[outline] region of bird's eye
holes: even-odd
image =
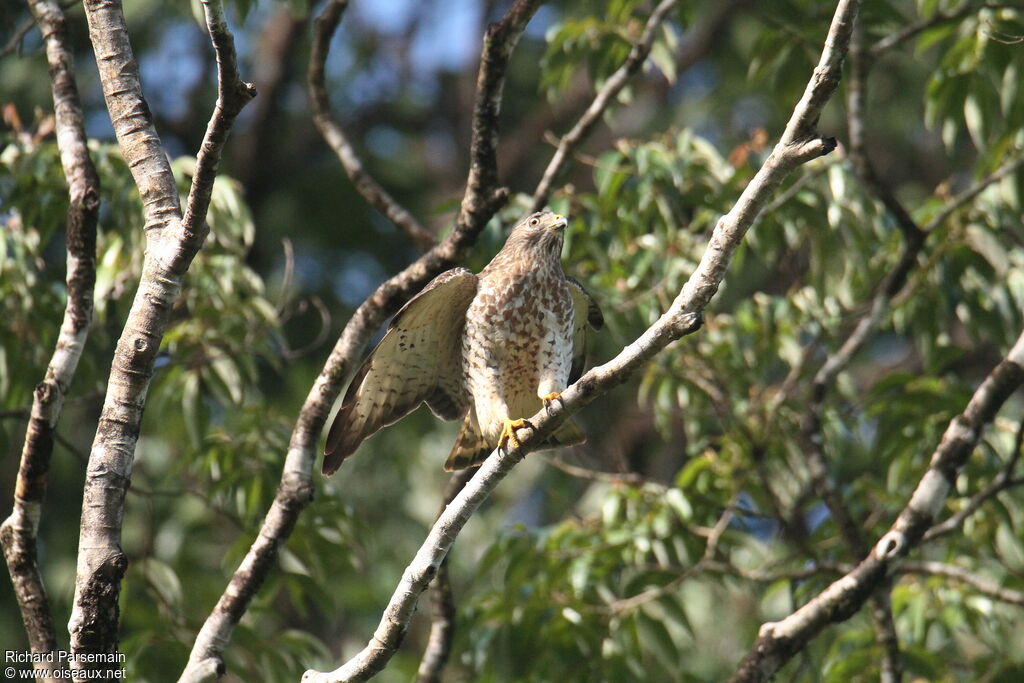
[[[529,223],[531,227],[536,227],[539,223],[539,219],[535,218],[532,218]]]

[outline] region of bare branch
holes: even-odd
[[[570,131],[563,136],[534,193],[531,211],[541,210],[547,202],[553,189],[553,185],[564,164],[568,161],[579,144],[588,136],[607,108],[633,75],[638,72],[650,53],[658,30],[668,14],[677,4],[679,0],[662,0],[651,14],[640,37],[621,66],[604,82],[590,105]]]
[[[47,483],[47,476],[60,412],[83,351],[93,314],[93,294],[96,275],[96,234],[99,205],[99,178],[88,151],[80,100],[74,78],[73,52],[64,15],[56,0],[31,0],[29,7],[43,34],[50,73],[56,123],[57,141],[64,174],[69,186],[69,204],[66,221],[67,269],[67,303],[55,350],[43,380],[37,387],[23,445],[12,512],[0,529],[0,539],[31,649],[35,653],[52,653],[58,646],[48,599],[37,563],[36,540]],[[36,662],[35,667],[49,671],[60,668],[59,662]]]
[[[1024,334],[1022,334],[1004,360],[997,365],[975,392],[962,414],[952,420],[908,503],[890,529],[875,545],[868,557],[784,620],[762,624],[757,640],[734,674],[732,681],[767,681],[829,623],[842,621],[853,615],[885,580],[890,569],[918,544],[938,513],[960,469],[973,451],[983,430],[1006,400],[1024,381]]]
[[[591,370],[562,393],[562,400],[549,412],[542,410],[528,420],[535,428],[523,430],[520,448],[507,451],[495,450],[435,524],[411,563],[407,568],[370,643],[350,661],[331,673],[307,671],[303,679],[320,683],[364,680],[381,669],[399,644],[421,594],[433,578],[458,533],[476,509],[511,469],[566,419],[583,406],[617,386],[671,342],[699,329],[700,315],[720,286],[730,261],[744,235],[783,178],[798,165],[833,150],[836,142],[820,138],[815,128],[820,112],[837,86],[858,3],[851,0],[840,1],[820,61],[777,146],[728,214],[719,219],[701,262],[667,312],[639,338],[608,363]]]
[[[218,80],[218,93],[213,114],[210,119],[197,159],[195,174],[193,178],[183,217],[183,226],[186,233],[205,234],[206,230],[198,225],[204,223],[210,202],[217,169],[221,159],[223,147],[236,117],[249,101],[256,96],[255,86],[242,81],[239,74],[233,38],[227,23],[220,0],[201,0],[208,30],[216,56]]]
[[[220,149],[234,115],[246,99],[243,91],[229,93],[223,88],[234,89],[237,78],[228,81],[234,60],[225,24],[210,26],[218,56],[221,95],[200,153],[186,218],[183,222],[176,184],[140,86],[138,66],[130,44],[122,7],[118,0],[87,0],[85,7],[105,100],[122,154],[133,175],[143,203],[148,243],[141,282],[114,355],[106,395],[86,471],[74,607],[69,625],[72,649],[77,653],[114,653],[117,647],[119,614],[118,598],[127,560],[120,546],[125,493],[128,489],[145,400],[159,346],[169,321],[172,306],[181,290],[184,275],[206,237],[205,215]],[[221,16],[219,6],[212,8],[206,3],[208,16]]]
[[[325,82],[325,65],[332,38],[348,5],[348,0],[330,0],[315,21],[309,68],[307,77],[313,111],[313,121],[328,145],[332,148],[353,184],[365,200],[409,236],[421,250],[428,250],[436,244],[435,236],[382,187],[372,177],[363,165],[340,125],[331,117],[330,108]]]
[[[400,273],[383,283],[361,304],[347,324],[300,409],[289,444],[279,488],[258,535],[197,636],[188,663],[181,676],[182,681],[206,680],[223,670],[222,655],[234,629],[274,565],[280,545],[289,537],[302,510],[311,502],[313,493],[312,473],[316,457],[317,440],[348,375],[357,365],[363,350],[378,326],[433,277],[459,261],[506,198],[508,193],[496,184],[495,147],[501,91],[512,48],[540,0],[518,0],[503,20],[490,28],[483,49],[474,118],[471,169],[461,210],[452,234]]]

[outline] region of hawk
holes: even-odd
[[[587,325],[600,330],[604,321],[598,304],[579,282],[565,275],[559,261],[567,219],[550,212],[536,212],[522,219],[513,229],[504,246],[479,275],[460,267],[441,273],[395,315],[387,331],[354,378],[328,434],[322,473],[332,475],[366,438],[403,417],[424,401],[435,415],[446,420],[463,419],[461,429],[444,468],[449,471],[479,465],[498,446],[519,445],[515,430],[529,425],[524,418],[545,407],[582,374]],[[582,443],[586,438],[577,423],[566,421],[540,447],[545,448]]]

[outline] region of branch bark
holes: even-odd
[[[176,184],[139,83],[138,65],[131,48],[121,4],[118,0],[87,0],[85,7],[105,100],[122,153],[139,190],[144,209],[147,248],[141,281],[115,352],[105,399],[86,471],[74,605],[69,625],[72,651],[83,654],[111,654],[117,652],[120,584],[128,564],[120,546],[125,494],[129,486],[135,448],[153,366],[174,302],[181,290],[184,275],[208,233],[205,218],[220,152],[234,118],[255,92],[238,80],[232,43],[219,2],[208,0],[203,2],[218,61],[218,101],[197,160],[197,167],[183,220]]]
[[[699,265],[665,314],[635,341],[623,349],[612,361],[591,370],[562,393],[562,400],[548,412],[542,410],[528,420],[534,427],[522,430],[521,447],[507,451],[495,450],[438,520],[405,572],[370,642],[361,652],[333,672],[307,671],[302,680],[323,683],[366,680],[384,667],[400,643],[420,595],[434,577],[454,539],[476,509],[513,467],[570,415],[619,384],[670,343],[700,328],[701,313],[719,288],[735,249],[777,186],[792,169],[835,148],[835,140],[821,138],[815,128],[822,109],[836,89],[859,1],[841,0],[827,36],[821,58],[777,145],[730,211],[719,220]]]
[[[854,568],[782,621],[765,623],[761,628],[757,640],[734,674],[732,681],[767,681],[794,655],[831,623],[845,620],[854,614],[884,581],[900,559],[921,542],[923,536],[938,514],[957,475],[979,440],[984,426],[989,423],[1006,400],[1024,381],[1024,334],[1022,334],[1004,360],[997,365],[975,392],[964,411],[951,421],[913,495],[889,530],[875,545],[869,555]]]
[[[281,480],[275,498],[252,545],[198,634],[180,681],[208,681],[224,671],[223,654],[233,631],[275,563],[280,545],[288,539],[302,510],[313,500],[312,473],[316,459],[318,437],[348,376],[356,368],[363,350],[378,326],[433,277],[460,261],[493,215],[507,199],[507,191],[497,183],[496,146],[501,95],[508,63],[515,44],[539,4],[539,0],[518,0],[502,20],[489,28],[483,47],[474,112],[471,163],[466,189],[453,233],[400,273],[381,284],[359,307],[345,327],[301,407],[289,443]],[[325,13],[339,3],[332,1]]]
[[[50,75],[56,123],[57,140],[63,171],[69,187],[69,204],[66,221],[67,271],[67,302],[55,350],[42,382],[37,386],[22,450],[12,512],[0,528],[0,539],[32,653],[53,653],[58,645],[47,595],[38,566],[36,541],[56,428],[63,402],[74,376],[86,342],[93,314],[93,293],[96,275],[96,236],[100,187],[99,178],[88,151],[81,106],[74,75],[73,52],[63,11],[56,0],[31,0],[28,5],[43,34]],[[52,672],[61,666],[53,662],[36,662],[36,668]]]
[[[330,0],[314,23],[314,33],[307,79],[313,111],[313,121],[322,136],[335,153],[352,183],[365,200],[409,236],[420,249],[425,251],[436,245],[436,238],[418,220],[373,179],[362,163],[341,127],[331,116],[325,81],[325,65],[332,37],[335,33],[349,0]]]
[[[1014,479],[1014,471],[1022,456],[1022,446],[1024,446],[1024,419],[1019,424],[1016,435],[1014,448],[1006,462],[992,481],[983,489],[971,497],[966,505],[941,523],[934,524],[924,535],[921,542],[925,543],[948,534],[957,529],[989,499],[1008,489],[1021,484],[1021,479]]]
[[[440,683],[442,672],[449,659],[454,636],[456,611],[451,585],[448,564],[449,556],[446,555],[433,582],[431,597],[431,629],[426,647],[417,672],[417,683]],[[475,473],[470,468],[454,472],[445,490],[442,503],[435,518],[435,522]]]

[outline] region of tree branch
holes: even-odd
[[[639,41],[635,44],[624,62],[604,83],[596,94],[592,102],[571,130],[562,137],[554,155],[546,168],[533,196],[531,211],[538,211],[547,204],[555,181],[562,168],[582,141],[589,135],[607,108],[633,75],[638,72],[650,53],[658,30],[668,14],[677,4],[679,0],[662,0],[649,17]]]
[[[888,573],[911,549],[920,543],[924,534],[938,513],[960,469],[973,451],[983,430],[1006,400],[1024,381],[1024,334],[1022,334],[1004,360],[997,365],[975,392],[962,414],[952,420],[908,503],[890,529],[875,545],[870,554],[855,567],[784,620],[762,624],[757,640],[734,674],[732,681],[767,681],[829,623],[842,621],[853,615],[885,580]]]
[[[276,562],[278,550],[292,532],[299,515],[313,497],[312,473],[317,456],[317,441],[345,381],[358,364],[362,351],[379,325],[431,279],[460,260],[507,197],[507,191],[497,185],[495,158],[499,108],[505,72],[514,45],[540,0],[518,0],[505,17],[488,31],[482,54],[475,107],[472,146],[472,165],[462,206],[452,234],[397,275],[384,282],[357,309],[343,331],[299,411],[290,441],[278,490],[254,542],[198,634],[180,681],[208,680],[223,671],[223,653],[235,627]]]
[[[86,0],[85,7],[105,100],[123,157],[133,175],[142,200],[148,241],[142,278],[115,353],[103,407],[90,455],[85,481],[74,606],[69,625],[73,652],[93,654],[117,652],[120,583],[128,564],[120,546],[125,494],[128,488],[145,400],[157,353],[169,320],[172,306],[181,291],[184,275],[207,235],[205,216],[219,154],[234,116],[251,95],[247,88],[238,86],[230,38],[218,2],[204,2],[208,18],[221,21],[208,24],[218,53],[219,99],[199,155],[185,221],[182,217],[176,184],[140,86],[138,64],[134,58],[120,1],[116,0]]]
[[[944,23],[950,23],[962,20],[969,15],[985,9],[998,9],[1003,8],[1024,9],[1024,5],[1020,3],[988,3],[972,4],[968,2],[955,10],[947,12],[937,11],[930,16],[910,24],[895,32],[879,40],[869,48],[868,52],[869,58],[874,59],[891,49],[919,35],[929,29]]]
[[[66,221],[67,273],[66,277],[67,301],[56,347],[43,380],[35,389],[33,403],[22,450],[12,512],[0,528],[0,539],[30,646],[33,653],[53,653],[57,648],[57,641],[48,599],[38,566],[36,541],[57,424],[64,399],[69,389],[83,351],[93,314],[93,295],[96,276],[96,236],[99,205],[99,178],[88,151],[81,106],[74,75],[73,53],[66,21],[60,6],[55,0],[30,0],[29,7],[42,32],[49,67],[56,123],[56,135],[63,171],[69,187],[69,204]],[[61,668],[59,662],[36,662],[36,668],[51,671]]]
[[[421,659],[417,674],[417,683],[440,683],[442,672],[450,656],[455,627],[456,612],[448,567],[449,556],[446,555],[433,582],[431,598],[431,628],[427,646]],[[435,518],[435,522],[475,473],[472,469],[464,469],[454,473],[445,489],[442,503]]]
[[[370,643],[352,659],[331,673],[307,671],[302,680],[323,683],[338,681],[362,681],[383,668],[400,643],[419,596],[431,581],[458,533],[486,497],[526,454],[535,448],[566,419],[583,406],[617,386],[671,342],[699,329],[702,312],[721,285],[730,261],[742,238],[783,178],[798,165],[834,150],[835,141],[821,138],[814,128],[822,109],[837,86],[854,19],[859,5],[855,0],[840,1],[818,65],[780,140],[730,212],[719,220],[700,263],[667,312],[638,339],[623,349],[612,361],[591,370],[562,393],[562,401],[530,418],[533,429],[524,429],[526,437],[520,437],[521,447],[507,451],[495,450],[438,520],[405,572]]]
[[[207,28],[216,57],[217,69],[217,99],[197,159],[195,174],[193,178],[184,213],[183,222],[186,233],[200,233],[205,235],[207,231],[203,225],[209,207],[217,169],[221,160],[223,148],[235,119],[240,112],[257,94],[254,85],[242,81],[239,74],[233,37],[228,26],[220,0],[200,0],[203,7]]]
[[[1016,435],[1014,448],[1006,462],[989,485],[974,495],[965,506],[942,522],[934,525],[923,535],[922,542],[925,543],[945,535],[959,528],[967,518],[979,509],[986,501],[1004,491],[1020,483],[1013,478],[1014,471],[1021,458],[1024,444],[1024,419],[1019,424]]]
[[[331,117],[330,108],[325,82],[325,65],[332,38],[348,5],[348,0],[330,0],[314,23],[313,41],[307,78],[313,112],[313,121],[323,138],[335,153],[352,183],[365,200],[410,237],[421,250],[427,250],[436,245],[435,236],[382,187],[372,177],[363,165],[340,125]]]
[[[979,592],[1002,602],[1018,606],[1024,607],[1024,592],[1003,587],[991,580],[974,573],[962,567],[935,561],[919,561],[917,562],[905,562],[898,569],[899,573],[938,576],[951,579],[966,584]]]

